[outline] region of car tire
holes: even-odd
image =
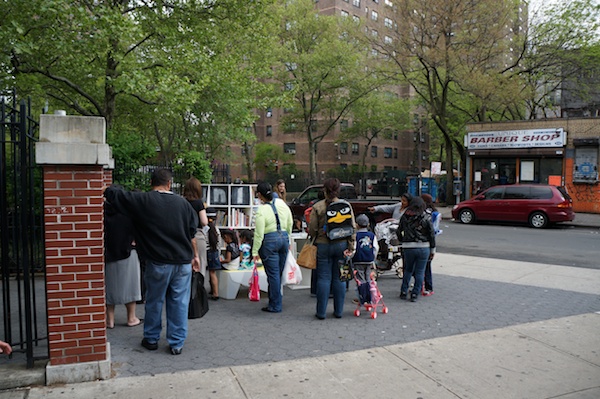
[[[472,210],[468,209],[464,209],[459,212],[458,217],[459,221],[464,224],[471,224],[475,222],[475,215]]]
[[[549,223],[548,216],[544,213],[540,211],[536,211],[538,212],[533,212],[529,217],[529,225],[534,228],[543,228],[547,227]]]

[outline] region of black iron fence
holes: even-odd
[[[2,278],[2,293],[3,339],[13,346],[15,356],[25,356],[28,368],[34,367],[34,359],[48,359],[45,277],[43,211],[43,182],[41,170],[36,166],[34,158],[34,147],[38,125],[31,117],[31,104],[24,101],[17,103],[15,93],[0,94],[0,270]]]

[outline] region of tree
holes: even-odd
[[[390,139],[410,128],[410,119],[409,112],[411,107],[409,99],[400,99],[397,94],[390,91],[380,90],[376,90],[359,99],[351,106],[352,126],[342,131],[337,141],[340,142],[360,138],[365,139],[365,148],[362,154],[361,164],[359,170],[363,172],[362,180],[363,182],[362,192],[366,194],[366,159],[369,147],[373,141],[378,138]]]
[[[514,112],[519,119],[531,119],[542,118],[555,114],[559,104],[556,94],[562,88],[565,80],[573,81],[572,88],[577,87],[575,95],[585,94],[591,82],[577,81],[577,76],[584,76],[597,65],[598,50],[600,46],[599,33],[600,27],[600,3],[596,0],[571,0],[546,4],[530,11],[532,15],[526,33],[518,44],[519,54],[515,61],[504,73],[512,79],[520,79],[522,83],[520,98],[524,100],[523,112]]]
[[[516,2],[511,0],[500,1],[486,0],[477,1],[465,0],[406,0],[397,5],[395,17],[397,28],[390,32],[392,42],[374,43],[389,59],[394,67],[393,71],[411,86],[444,139],[446,169],[451,171],[453,166],[453,150],[455,146],[462,148],[461,139],[464,130],[451,129],[450,110],[461,111],[463,124],[477,117],[482,111],[477,106],[459,109],[453,101],[467,97],[474,98],[473,93],[468,91],[467,83],[472,83],[474,78],[480,81],[479,87],[504,64],[506,53],[506,27],[511,25]],[[452,182],[449,178],[447,192],[451,192]],[[485,98],[482,92],[479,98]]]
[[[279,145],[267,143],[257,143],[254,149],[255,151],[254,165],[255,163],[256,170],[262,172],[265,179],[270,180],[279,173],[279,165],[283,165],[287,158],[282,149]]]
[[[106,117],[108,129],[117,132],[134,130],[159,146],[161,157],[171,160],[181,151],[196,149],[210,156],[225,152],[227,142],[238,138],[253,121],[252,109],[260,92],[260,77],[268,71],[268,63],[260,62],[261,47],[270,36],[268,29],[272,17],[266,12],[272,1],[223,0],[214,2],[177,0],[163,1],[102,0],[93,2],[82,0],[13,0],[0,3],[0,15],[5,22],[1,33],[0,72],[6,86],[16,85],[21,94],[47,98],[50,106],[67,110],[71,113]],[[211,142],[209,148],[200,140]]]
[[[278,38],[279,44],[276,50],[275,79],[289,100],[286,106],[288,112],[281,122],[296,125],[298,130],[306,135],[308,142],[310,181],[315,182],[317,178],[316,155],[318,144],[333,132],[336,125],[348,114],[353,103],[381,84],[369,68],[368,49],[363,42],[350,33],[357,32],[358,26],[349,19],[319,14],[312,0],[298,0],[291,2],[283,2],[276,12],[283,24]]]

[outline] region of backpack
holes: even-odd
[[[330,240],[335,240],[351,236],[354,232],[354,227],[352,217],[352,210],[351,205],[346,201],[340,200],[331,203],[327,206],[326,213],[326,221],[324,227],[325,233]]]

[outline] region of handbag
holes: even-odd
[[[295,285],[300,284],[302,280],[302,276],[300,268],[297,263],[291,251],[288,251],[285,264],[282,275],[282,285]]]
[[[188,310],[188,319],[194,319],[203,317],[209,310],[208,295],[204,286],[204,276],[199,272],[193,272],[191,282],[191,292],[189,305]]]
[[[339,277],[341,282],[345,282],[350,281],[353,277],[353,273],[352,260],[349,256],[344,259],[340,259],[338,262],[339,268]]]
[[[311,241],[307,241],[300,252],[297,258],[297,264],[308,269],[316,269],[317,261],[316,262],[317,254],[317,248],[314,244],[314,239]]]
[[[258,271],[256,265],[255,265],[253,269],[251,277],[249,281],[249,300],[255,302],[260,301],[260,295],[259,278]]]

